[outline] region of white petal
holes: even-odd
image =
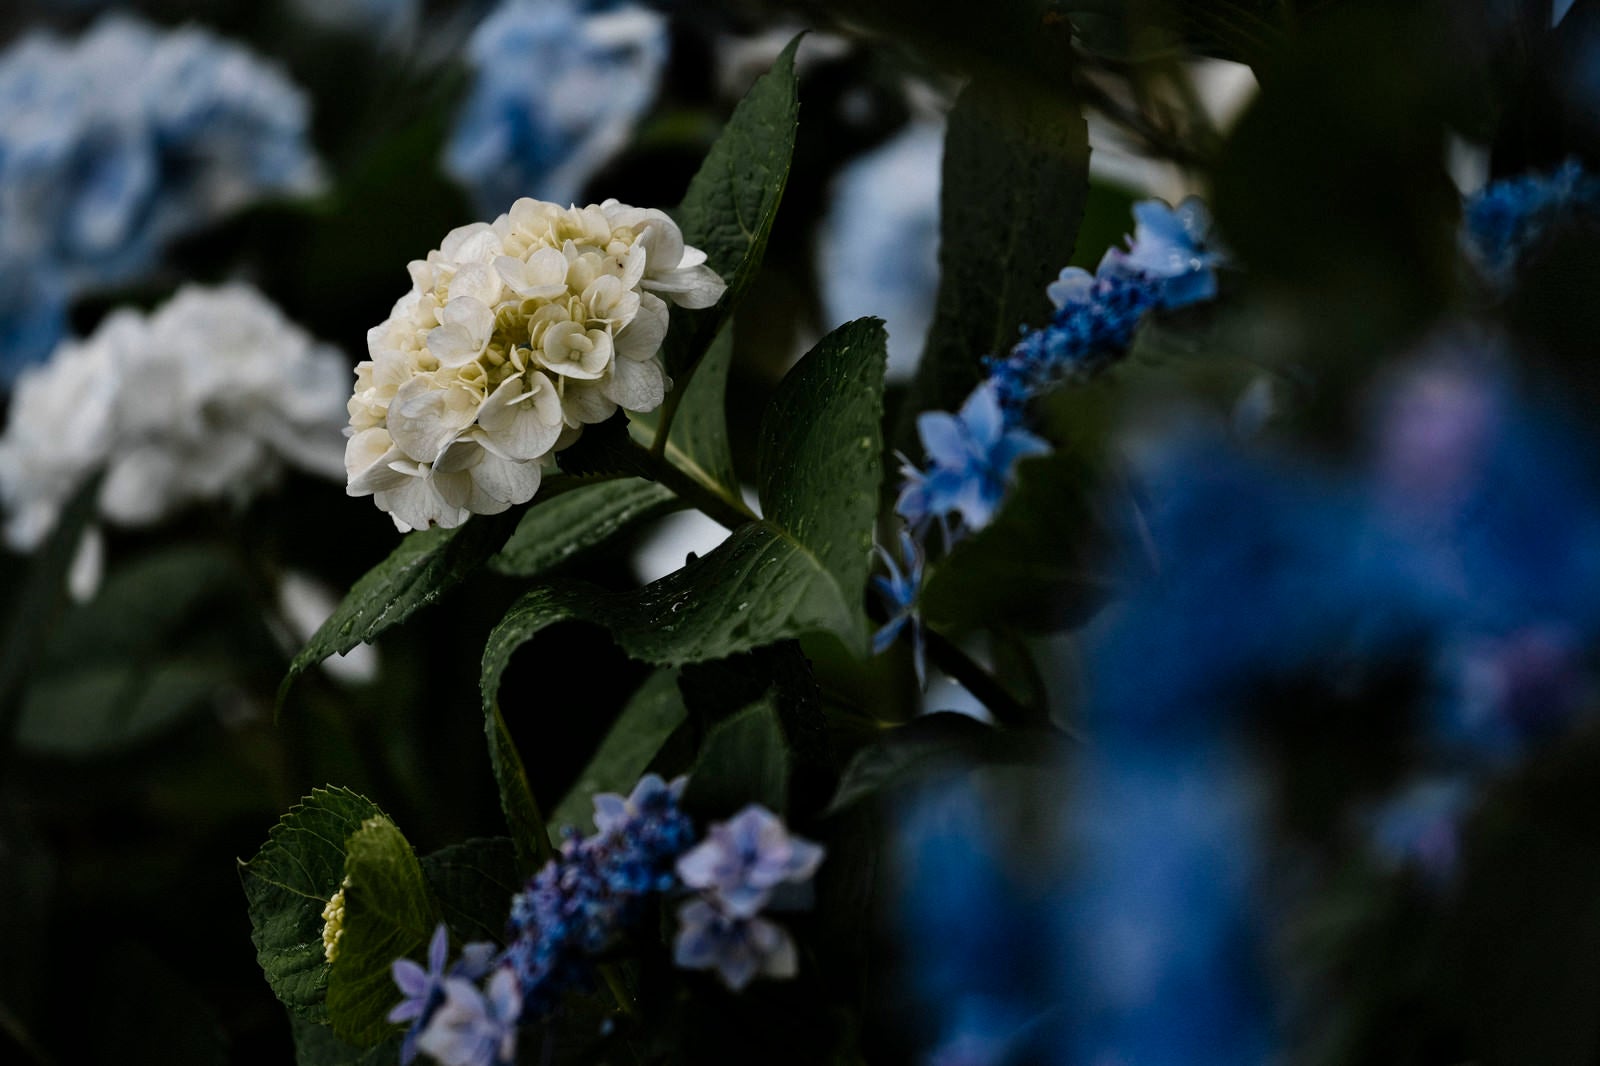
[[[536,459],[550,452],[562,429],[561,402],[554,386],[545,375],[535,372],[531,391],[525,389],[522,377],[509,378],[486,400],[478,413],[479,426],[494,448],[510,458],[524,460]]]
[[[648,277],[641,283],[643,288],[667,294],[668,298],[680,306],[690,309],[700,309],[714,306],[724,293],[726,286],[722,279],[707,266],[701,265],[670,272],[662,276]]]
[[[669,323],[669,311],[664,301],[650,293],[641,293],[639,312],[628,325],[615,335],[615,354],[631,360],[646,360],[655,355],[668,331]]]
[[[596,382],[568,380],[562,392],[562,404],[565,421],[570,426],[603,422],[616,412],[617,405],[603,394],[601,385]]]
[[[395,443],[410,458],[418,462],[432,462],[450,442],[472,419],[473,411],[462,409],[452,404],[446,390],[435,389],[427,378],[418,377],[409,382],[399,390],[389,407],[387,420],[388,430]]]
[[[614,361],[610,374],[602,386],[605,395],[626,410],[639,412],[653,410],[662,403],[665,393],[665,378],[659,363],[654,360],[637,361],[630,359]]]
[[[534,496],[540,484],[542,475],[540,464],[536,461],[520,461],[504,458],[485,452],[485,458],[471,469],[470,474],[475,490],[471,509],[478,513],[496,513],[509,505],[524,503]],[[491,501],[499,506],[490,511],[485,501]]]
[[[490,309],[500,300],[503,286],[500,274],[486,264],[472,263],[462,268],[451,281],[448,288],[446,310],[463,299],[470,299]]]

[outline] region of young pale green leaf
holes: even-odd
[[[625,478],[577,487],[546,501],[538,502],[524,514],[514,533],[488,564],[496,573],[518,577],[532,577],[599,545],[636,522],[668,512],[682,505],[671,491],[656,483],[636,478]]]
[[[512,896],[522,889],[524,880],[519,871],[515,845],[507,837],[473,839],[447,847],[421,858],[423,875],[441,909],[443,918],[456,939],[463,942],[478,941],[500,942],[504,936]]]
[[[277,693],[280,709],[295,679],[330,655],[343,653],[399,624],[455,586],[492,556],[505,542],[515,514],[508,512],[500,515],[479,515],[455,529],[438,528],[410,533],[385,560],[362,577],[331,616],[296,656]]]
[[[697,482],[736,506],[742,501],[727,433],[726,386],[733,350],[731,328],[724,328],[705,356],[697,371],[684,388],[672,420],[664,453],[667,460]],[[663,413],[659,410],[632,417],[632,433],[642,446],[652,446]]]
[[[1069,547],[1086,543],[1085,533],[1094,525],[1092,474],[1072,453],[1063,451],[1019,463],[1016,481],[995,521],[958,544],[929,574],[920,602],[924,622],[942,630],[961,631],[979,628],[1009,628],[1045,633],[1082,624],[1103,601],[1107,588],[1088,550]]]
[[[663,352],[668,375],[685,380],[737,305],[758,271],[787,180],[798,123],[798,84],[793,62],[799,42],[798,36],[782,52],[770,70],[758,80],[738,106],[690,184],[686,196],[673,215],[687,243],[706,252],[708,265],[724,279],[728,290],[713,310],[689,313],[675,307]]]
[[[340,1040],[329,1026],[313,1022],[291,1013],[290,1019],[297,1066],[392,1066],[398,1061],[402,1039],[398,1033],[377,1046],[365,1048],[355,1046]]]
[[[1064,86],[1045,86],[1031,79],[1005,80],[980,75],[964,88],[949,116],[942,173],[939,289],[934,318],[902,427],[902,437],[909,435],[910,417],[929,408],[956,410],[981,377],[981,358],[1010,348],[1022,324],[1041,325],[1050,313],[1045,287],[1070,260],[1087,198],[1089,149],[1086,124],[1076,100]]]
[[[727,818],[749,803],[759,803],[781,815],[785,809],[788,795],[789,753],[774,701],[771,694],[714,726],[707,736],[683,797],[683,808],[699,818]]]
[[[292,1012],[313,1022],[327,1023],[326,997],[330,969],[323,950],[324,907],[340,888],[345,875],[346,841],[369,819],[383,814],[372,802],[347,789],[315,790],[282,818],[258,853],[240,868],[259,963],[272,990]]]
[[[339,937],[327,987],[327,1010],[334,1035],[359,1047],[373,1046],[392,1036],[395,1030],[385,1017],[402,997],[392,980],[392,964],[398,957],[423,957],[438,918],[422,869],[409,843],[390,819],[382,815],[372,815],[345,842],[343,934]]]
[[[881,400],[886,338],[880,321],[866,319],[844,325],[824,338],[781,383],[763,421],[759,462],[764,518],[741,526],[716,550],[643,589],[615,593],[577,582],[552,582],[533,589],[513,606],[490,636],[484,653],[482,681],[486,712],[490,712],[501,674],[514,650],[546,626],[571,618],[606,626],[623,649],[637,659],[669,666],[723,657],[809,632],[830,631],[851,648],[865,651],[864,590],[870,564],[871,531],[881,473]]]
[[[586,831],[590,828],[593,796],[601,792],[627,793],[644,773],[669,736],[685,721],[687,712],[677,685],[677,670],[660,670],[650,676],[630,700],[575,783],[553,813],[550,822],[552,828],[570,826]]]

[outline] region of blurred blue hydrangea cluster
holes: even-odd
[[[648,9],[627,3],[586,3],[575,0],[508,0],[487,17],[474,33],[466,51],[475,79],[446,147],[445,170],[471,192],[481,213],[500,214],[518,197],[528,196],[559,203],[578,202],[589,178],[627,143],[636,124],[654,102],[669,52],[666,20]]]
[[[1576,216],[1600,222],[1600,180],[1587,173],[1577,161],[1570,160],[1552,172],[1521,175],[1492,183],[1468,199],[1464,207],[1462,240],[1467,255],[1489,283],[1501,289],[1509,286],[1520,263],[1556,228]]]
[[[196,27],[164,32],[127,16],[107,15],[73,42],[40,31],[27,35],[0,53],[0,277],[0,378],[9,382],[22,367],[45,358],[64,330],[67,303],[85,289],[127,282],[154,264],[166,243],[262,196],[303,194],[317,187],[320,172],[308,138],[309,100],[281,71],[243,48]]]

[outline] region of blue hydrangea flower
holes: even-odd
[[[987,525],[1002,502],[1012,480],[1017,461],[1025,457],[1046,454],[1051,447],[1043,440],[1007,422],[998,389],[988,383],[974,390],[957,415],[936,411],[923,413],[918,419],[918,433],[930,464],[925,472],[909,465],[903,471],[908,479],[896,503],[896,511],[915,527],[923,528],[933,519],[958,515],[967,529],[978,530]]]
[[[445,981],[450,978],[459,978],[471,982],[478,981],[490,971],[495,947],[487,943],[473,943],[465,945],[460,959],[445,972],[448,950],[448,933],[445,925],[440,923],[429,944],[427,969],[408,958],[397,959],[392,965],[393,980],[405,997],[386,1017],[392,1023],[413,1022],[402,1043],[400,1062],[405,1066],[416,1057],[418,1038],[445,999]]]
[[[522,1000],[516,976],[503,967],[495,970],[482,992],[472,981],[457,977],[446,977],[443,987],[443,1001],[434,1012],[416,1042],[417,1048],[444,1066],[511,1066],[515,1061],[518,1023],[522,1012]]]
[[[1065,383],[1088,379],[1122,357],[1131,345],[1134,334],[1147,313],[1162,303],[1162,284],[1139,274],[1112,271],[1096,277],[1071,267],[1050,288],[1059,306],[1048,325],[1027,332],[1007,353],[985,360],[990,379],[1009,418],[1018,419],[1029,401]]]
[[[565,989],[587,987],[591,977],[592,956],[608,947],[638,921],[647,898],[675,886],[674,862],[695,840],[691,821],[676,805],[683,783],[668,785],[653,775],[646,777],[626,800],[608,795],[596,801],[596,822],[602,829],[591,838],[572,833],[563,842],[558,856],[547,863],[512,901],[510,927],[513,938],[502,958],[518,977],[526,1011],[532,1016],[548,1010]]]
[[[899,537],[901,555],[907,567],[903,571],[891,555],[879,545],[876,550],[888,571],[887,575],[874,575],[871,580],[872,587],[879,593],[888,611],[889,619],[873,636],[873,654],[882,654],[890,647],[906,627],[910,627],[915,668],[920,682],[925,676],[925,652],[917,603],[921,590],[925,564],[922,550],[906,530],[901,530]]]
[[[588,5],[569,0],[507,0],[479,26],[468,45],[468,59],[477,76],[445,150],[445,170],[470,190],[483,213],[497,214],[522,195],[562,203],[577,202],[589,177],[621,149],[655,98],[668,53],[666,22],[654,12],[634,5]]]
[[[800,883],[810,879],[825,854],[821,846],[790,834],[780,818],[759,804],[750,804],[728,821],[711,826],[704,840],[677,859],[676,871],[683,884],[709,897],[731,918],[750,918],[769,902],[774,889],[782,883]]]
[[[162,31],[125,15],[102,16],[77,42],[31,33],[0,52],[0,203],[0,273],[26,275],[25,289],[44,295],[36,311],[18,310],[9,295],[0,311],[0,366],[9,378],[18,366],[44,357],[58,338],[66,300],[87,288],[123,283],[151,266],[167,243],[256,198],[309,192],[320,179],[308,138],[309,99],[280,72],[241,47],[197,28]]]
[[[1390,868],[1415,870],[1431,885],[1441,887],[1452,881],[1460,863],[1462,825],[1475,799],[1476,788],[1465,777],[1456,776],[1417,781],[1391,799],[1369,817],[1371,847],[1379,861]]]
[[[794,941],[783,928],[768,920],[752,915],[733,915],[704,897],[685,901],[678,911],[679,927],[674,946],[674,963],[684,969],[714,969],[730,989],[738,992],[757,976],[781,979],[794,976],[799,970]]]
[[[1215,298],[1218,288],[1216,270],[1225,257],[1210,243],[1211,214],[1200,199],[1192,196],[1174,208],[1159,200],[1142,201],[1132,207],[1137,226],[1127,251],[1113,248],[1106,253],[1097,273],[1135,275],[1156,282],[1159,307],[1175,309]],[[1051,287],[1050,294],[1054,300],[1064,283],[1069,289],[1073,282],[1065,277]]]
[[[1465,253],[1490,283],[1502,289],[1509,286],[1521,261],[1538,247],[1550,231],[1572,216],[1585,216],[1593,219],[1600,215],[1600,181],[1587,174],[1577,160],[1570,160],[1552,172],[1516,176],[1491,183],[1465,201],[1461,237]]]

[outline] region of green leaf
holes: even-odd
[[[722,818],[730,816],[749,803],[759,803],[780,815],[786,810],[790,756],[771,694],[715,726],[707,736],[683,797],[683,808],[700,818]]]
[[[395,1032],[386,1015],[402,997],[391,978],[394,960],[424,955],[438,918],[420,865],[409,843],[390,819],[380,814],[367,818],[345,843],[343,935],[338,940],[327,988],[327,1010],[335,1036],[362,1047],[379,1044]]]
[[[52,535],[33,557],[19,588],[6,590],[14,595],[0,650],[0,736],[8,739],[18,704],[18,690],[44,637],[48,635],[68,600],[67,578],[85,532],[97,511],[100,480],[97,476],[81,487],[68,503]]]
[[[1010,348],[1020,326],[1042,324],[1051,312],[1044,289],[1070,261],[1087,199],[1089,153],[1086,123],[1069,89],[1026,80],[1002,80],[980,75],[964,88],[949,116],[942,173],[939,289],[933,322],[902,426],[902,436],[909,435],[912,415],[929,408],[956,410],[981,378],[981,358]]]
[[[587,831],[592,814],[592,797],[599,792],[627,793],[644,773],[669,736],[686,720],[687,712],[677,684],[677,670],[660,670],[650,676],[630,700],[575,783],[553,813],[549,822],[552,828],[570,826]]]
[[[398,1061],[402,1037],[398,1033],[376,1047],[364,1048],[355,1046],[340,1040],[329,1026],[316,1023],[291,1013],[290,1018],[297,1066],[391,1066]]]
[[[664,454],[673,465],[699,483],[735,505],[741,502],[740,488],[727,435],[726,384],[733,353],[732,330],[728,327],[720,333],[679,398]],[[662,413],[658,411],[632,416],[632,427],[636,439],[647,448],[653,444]]]
[[[258,960],[273,991],[293,1013],[316,1022],[327,1022],[326,999],[330,968],[324,955],[322,909],[339,890],[345,875],[346,841],[368,820],[383,813],[366,798],[343,788],[314,791],[282,818],[258,853],[240,868]]]
[[[490,711],[500,678],[513,652],[542,628],[575,618],[607,627],[624,651],[644,661],[666,666],[719,658],[807,632],[830,631],[861,654],[866,649],[864,590],[870,564],[871,532],[881,474],[879,425],[886,338],[880,321],[865,318],[831,332],[781,383],[763,421],[759,461],[764,518],[741,526],[716,550],[643,589],[615,592],[572,581],[541,584],[518,601],[491,633],[484,652],[482,683],[486,712]]]
[[[1018,464],[1017,479],[995,521],[958,544],[929,574],[919,603],[925,623],[943,630],[960,631],[978,628],[1016,629],[1031,632],[1047,632],[1083,624],[1107,594],[1084,535],[1094,524],[1092,474],[1076,456],[1065,450]]]
[[[474,839],[444,848],[421,858],[422,871],[450,930],[457,940],[500,942],[504,936],[511,898],[522,889],[525,880],[519,871],[515,846],[508,837]]]
[[[500,552],[489,560],[489,567],[498,573],[519,577],[533,577],[597,546],[637,521],[664,513],[682,505],[671,491],[656,483],[636,478],[626,478],[577,487],[529,508]]]
[[[670,377],[686,378],[739,302],[758,271],[788,177],[798,123],[798,84],[793,62],[800,38],[796,37],[742,100],[692,180],[683,201],[673,214],[687,243],[706,252],[708,265],[724,279],[728,289],[715,308],[704,312],[686,312],[675,306],[662,354]]]
[[[504,544],[514,516],[513,512],[490,516],[478,515],[455,529],[436,528],[407,535],[389,557],[361,578],[335,611],[295,657],[279,689],[277,701],[280,709],[295,679],[330,655],[344,653],[402,622],[458,584]]]
[[[35,754],[81,758],[116,751],[157,735],[194,712],[208,708],[223,688],[269,679],[281,662],[276,644],[264,626],[250,583],[231,556],[217,549],[185,547],[157,551],[113,573],[93,600],[70,609],[50,636],[24,697],[17,728],[18,745]]]

